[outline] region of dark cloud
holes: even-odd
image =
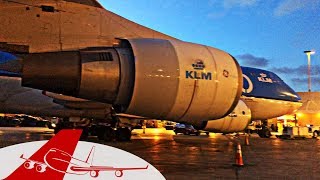
[[[272,72],[284,74],[302,75],[307,75],[308,70],[308,66],[307,65],[303,65],[295,68],[287,67],[279,67],[281,68],[274,67],[270,69]],[[311,66],[311,75],[320,75],[320,70],[319,72],[320,66],[318,65],[315,65]]]
[[[291,81],[292,81],[294,85],[298,85],[300,86],[301,84],[305,84],[307,87],[308,82],[308,78],[306,77],[299,77],[297,78],[292,78]],[[320,86],[320,77],[311,77],[311,82],[312,86]]]
[[[268,66],[269,62],[269,60],[263,57],[257,57],[253,55],[249,54],[244,54],[242,55],[238,55],[237,58],[241,61],[241,65],[243,65],[253,67],[264,67]]]

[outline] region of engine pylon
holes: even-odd
[[[236,163],[233,165],[240,167],[244,166],[242,155],[241,144],[239,143],[237,143],[236,156],[235,154]]]

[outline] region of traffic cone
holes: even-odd
[[[249,135],[247,133],[245,136],[245,145],[248,146],[250,145],[249,140]]]
[[[236,162],[235,166],[242,167],[240,166],[244,166],[242,155],[242,152],[240,143],[237,144],[236,157]]]

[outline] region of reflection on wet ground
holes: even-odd
[[[209,137],[204,135],[198,136],[192,136],[174,135],[172,131],[158,130],[150,131],[145,134],[138,130],[133,132],[133,137],[131,142],[111,142],[105,143],[94,137],[89,137],[89,141],[105,144],[125,150],[134,154],[144,159],[153,165],[168,179],[267,179],[320,179],[320,141],[315,139],[297,140],[286,140],[273,138],[269,139],[261,138],[255,135],[251,136],[250,141],[250,146],[244,146],[244,136],[240,136],[238,140],[230,136],[225,136],[211,133]],[[40,129],[18,130],[0,128],[0,147],[3,147],[15,144],[29,141],[46,140],[50,139],[53,135],[48,129]],[[235,159],[235,152],[234,143],[239,141],[242,145],[242,150],[245,167],[234,167]]]

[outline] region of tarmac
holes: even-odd
[[[320,179],[320,140],[311,138],[291,140],[291,139],[266,138],[261,138],[256,135],[250,135],[250,146],[245,146],[244,135],[237,136],[217,134],[212,133],[208,136],[204,134],[199,136],[175,135],[172,130],[160,129],[146,129],[145,133],[141,130],[134,130],[131,142],[107,142],[99,141],[96,137],[90,136],[88,141],[109,145],[129,152],[138,156],[147,161],[157,168],[167,179],[232,179]],[[53,135],[53,131],[46,128],[0,128],[0,148],[19,143],[42,140],[49,140]],[[240,167],[234,166],[235,162],[236,144],[239,142],[242,146],[242,153],[244,166]]]

